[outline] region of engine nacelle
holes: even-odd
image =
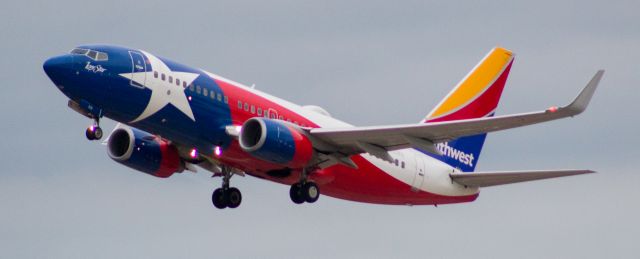
[[[117,129],[110,136],[108,142],[108,154],[113,160],[126,166],[157,177],[166,178],[176,172],[180,172],[184,170],[184,164],[178,153],[177,149],[166,141],[149,133],[133,128],[126,127]]]
[[[302,168],[313,158],[314,152],[312,144],[308,137],[299,131],[295,125],[271,119],[257,117],[247,120],[243,125],[239,137],[240,146],[243,150],[260,159],[264,160],[291,168]]]

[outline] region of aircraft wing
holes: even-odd
[[[459,173],[450,174],[450,176],[454,182],[471,187],[483,187],[508,184],[529,181],[568,176],[591,173],[595,173],[595,171],[587,170],[541,170],[537,171],[511,171],[489,172]]]
[[[509,129],[574,116],[583,112],[588,105],[604,72],[600,69],[572,103],[564,107],[552,107],[543,111],[510,115],[441,122],[385,126],[357,127],[340,129],[322,128],[316,128],[308,130],[313,141],[320,142],[325,146],[332,147],[336,149],[323,151],[338,153],[346,156],[366,152],[385,160],[391,159],[386,151],[411,147],[417,148],[434,153],[439,153],[435,147],[436,143],[444,142],[461,137]]]

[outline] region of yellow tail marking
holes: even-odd
[[[447,114],[463,105],[467,104],[473,98],[490,86],[500,75],[501,73],[512,59],[513,53],[506,49],[500,47],[496,47],[460,82],[458,84],[454,89],[426,118],[435,118]]]

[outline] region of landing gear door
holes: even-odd
[[[146,63],[144,57],[141,52],[133,51],[129,51],[132,63],[132,71],[130,81],[130,85],[140,88],[144,88],[146,81],[147,64]]]
[[[411,190],[415,192],[418,192],[424,181],[426,170],[424,162],[419,156],[415,156],[415,174]]]

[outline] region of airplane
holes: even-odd
[[[251,176],[278,183],[289,185],[289,197],[296,204],[315,203],[321,194],[340,199],[366,203],[396,205],[434,205],[471,202],[477,199],[481,187],[591,173],[592,170],[475,171],[487,133],[535,124],[578,115],[586,109],[605,71],[600,69],[571,103],[563,107],[554,106],[540,111],[509,115],[496,116],[495,112],[515,57],[512,51],[496,46],[420,121],[409,124],[357,127],[336,119],[322,107],[311,105],[301,106],[198,68],[187,66],[142,50],[112,45],[85,45],[74,48],[69,52],[44,61],[43,69],[57,88],[70,99],[67,106],[93,121],[84,133],[89,140],[100,140],[104,135],[99,123],[104,116],[119,123],[104,142],[109,157],[119,163],[138,171],[161,178],[186,171],[205,170],[222,179],[221,187],[212,192],[212,203],[217,209],[237,208],[242,202],[242,192],[229,184],[233,175]]]

